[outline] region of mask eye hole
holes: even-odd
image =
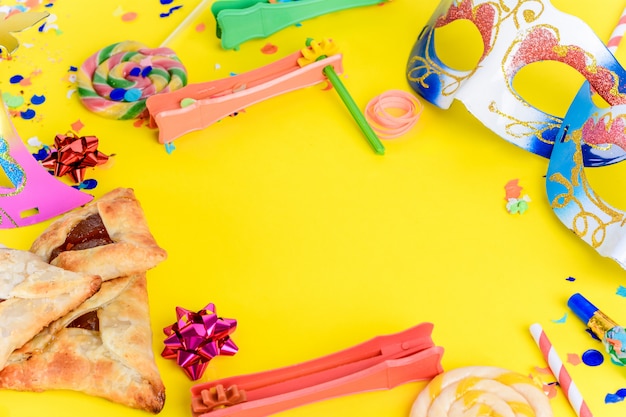
[[[578,71],[566,64],[559,62],[546,60],[532,63],[524,66],[517,72],[512,81],[512,86],[516,93],[530,105],[545,113],[562,118],[566,113],[585,79]]]
[[[459,19],[441,27],[435,28],[434,33],[434,45],[437,56],[442,63],[449,68],[461,71],[470,71],[476,68],[483,54],[484,50],[482,37],[478,29],[471,21],[464,19]]]

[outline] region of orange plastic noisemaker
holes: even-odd
[[[441,363],[444,348],[434,345],[431,336],[433,324],[423,323],[402,332],[377,337],[358,345],[332,354],[295,365],[257,373],[227,378],[197,385],[192,388],[192,413],[194,417],[220,417],[230,415],[241,417],[262,417],[313,402],[360,392],[391,388],[408,382],[431,379],[443,371]]]

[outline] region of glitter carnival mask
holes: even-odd
[[[56,179],[34,159],[21,140],[11,123],[4,103],[0,101],[0,174],[4,173],[12,186],[3,186],[0,182],[0,229],[6,229],[30,225],[47,220],[89,202],[93,197],[63,183]]]
[[[597,252],[618,262],[622,268],[626,269],[626,212],[612,207],[594,192],[585,174],[585,167],[583,161],[583,147],[586,142],[609,143],[616,144],[626,149],[626,104],[602,109],[593,103],[589,86],[585,83],[574,100],[567,113],[557,136],[549,163],[546,178],[546,186],[548,199],[554,212],[561,221],[580,238],[594,248]],[[608,152],[614,151],[618,146],[606,147]]]
[[[556,136],[563,122],[562,118],[544,112],[532,106],[515,91],[512,85],[513,79],[520,69],[533,62],[556,61],[566,64],[582,74],[596,92],[610,105],[626,104],[626,81],[626,72],[594,32],[580,19],[557,10],[546,0],[442,0],[429,21],[420,34],[412,50],[407,66],[406,74],[411,87],[428,101],[441,108],[448,108],[454,99],[461,101],[471,113],[490,129],[506,140],[526,150],[545,157],[550,157]],[[440,60],[434,45],[437,29],[461,19],[472,22],[479,31],[484,50],[475,69],[462,71],[449,67]],[[595,143],[589,137],[582,145],[581,151],[585,166],[602,166],[626,159],[626,151],[614,146]],[[460,41],[458,48],[464,47]]]

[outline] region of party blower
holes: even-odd
[[[435,346],[431,338],[433,323],[423,323],[398,333],[376,337],[368,341],[335,353],[295,365],[257,373],[227,378],[197,385],[192,388],[192,413],[194,417],[223,417],[231,414],[240,417],[262,417],[321,400],[362,392],[390,388],[413,381],[431,379],[442,372],[441,362],[443,347]]]
[[[236,49],[246,41],[257,38],[264,38],[285,28],[299,22],[330,13],[361,6],[369,6],[383,3],[388,0],[284,0],[280,1],[262,0],[225,0],[216,2],[210,7],[216,20],[216,36],[221,39],[221,44],[224,49]]]
[[[620,366],[626,365],[626,330],[611,319],[583,296],[577,292],[568,299],[568,305],[572,310],[590,329],[603,343],[613,363]]]

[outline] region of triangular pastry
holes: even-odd
[[[31,252],[0,247],[0,371],[5,366],[10,354],[16,349],[21,347],[50,323],[65,315],[95,293],[100,288],[101,280],[98,276],[68,271],[48,264]]]
[[[24,391],[37,391],[63,389],[78,391],[156,414],[164,407],[165,389],[154,359],[145,273],[104,282],[100,291],[76,310],[53,323],[23,348],[11,355],[9,363],[0,373],[0,388]]]
[[[159,247],[150,231],[141,206],[132,189],[126,188],[117,188],[81,208],[71,211],[50,225],[33,243],[30,250],[54,265],[73,271],[80,271],[99,275],[105,281],[110,279],[139,273],[153,268],[167,257],[166,251]]]

